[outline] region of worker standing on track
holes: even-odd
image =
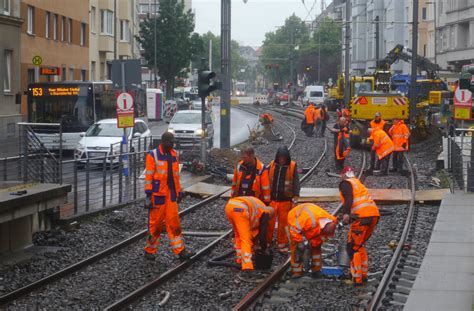
[[[377,157],[380,162],[380,170],[379,174],[382,176],[386,176],[388,173],[388,168],[390,156],[394,150],[394,145],[392,141],[388,135],[384,130],[377,128],[368,128],[368,134],[370,135],[369,140],[372,141],[371,161],[369,171],[367,172],[369,175],[374,173],[375,161]]]
[[[300,183],[296,162],[291,160],[290,150],[285,146],[279,148],[273,161],[269,164],[269,175],[271,191],[271,200],[270,205],[275,211],[276,216],[271,220],[268,240],[272,241],[275,224],[278,218],[277,243],[277,247],[280,253],[288,253],[288,238],[286,230],[287,230],[288,214],[300,193]]]
[[[325,135],[326,128],[327,124],[327,122],[329,119],[329,114],[327,108],[325,104],[322,104],[321,107],[321,137],[324,137]]]
[[[337,219],[332,215],[317,205],[308,203],[298,205],[289,212],[288,217],[288,225],[291,242],[291,273],[292,277],[298,277],[302,276],[304,263],[303,262],[303,257],[305,249],[304,238],[309,242],[311,253],[311,273],[313,277],[320,277],[322,266],[322,253],[321,246],[329,237],[333,236],[337,226]]]
[[[148,221],[148,235],[145,248],[145,257],[153,261],[158,250],[160,234],[165,223],[166,229],[172,250],[182,261],[189,259],[194,253],[186,251],[181,232],[181,226],[178,211],[178,206],[182,197],[179,172],[179,161],[176,153],[173,148],[174,142],[174,137],[172,133],[167,132],[162,135],[162,140],[160,146],[149,152],[146,156],[145,186],[146,200],[146,206],[149,210]]]
[[[313,111],[314,117],[315,127],[315,131],[314,133],[316,137],[322,136],[321,135],[322,117],[321,107],[320,104],[318,104]]]
[[[302,128],[305,132],[308,137],[310,137],[313,135],[314,125],[315,125],[314,112],[315,108],[313,103],[309,102],[308,106],[304,112],[305,119],[304,120],[304,128],[302,125]]]
[[[350,167],[345,167],[341,173],[341,181],[339,185],[340,194],[342,202],[342,218],[344,224],[350,224],[348,235],[347,248],[348,253],[351,260],[351,274],[354,285],[360,285],[367,281],[368,269],[368,255],[364,245],[372,234],[378,222],[380,216],[379,211],[375,203],[372,199],[367,189],[355,176],[354,170]]]
[[[344,164],[345,158],[349,155],[351,148],[350,149],[349,135],[350,132],[347,126],[347,121],[344,117],[340,117],[334,126],[330,131],[334,134],[334,139],[335,167],[338,174],[343,168]]]
[[[410,131],[404,122],[404,121],[394,117],[392,127],[388,130],[394,144],[395,149],[393,153],[392,163],[392,167],[391,172],[397,172],[403,173],[403,163],[402,154],[408,151],[409,147],[409,143]]]
[[[231,190],[231,197],[246,196],[253,196],[261,200],[266,204],[270,204],[270,183],[268,175],[268,168],[259,160],[255,157],[255,153],[253,147],[249,146],[244,146],[241,151],[241,159],[234,171],[234,172]]]
[[[241,196],[230,199],[225,207],[225,212],[227,217],[233,228],[234,234],[234,245],[236,253],[236,263],[241,265],[243,270],[254,270],[252,259],[254,241],[256,238],[261,248],[264,252],[268,245],[267,237],[268,233],[269,223],[274,216],[274,211],[272,207],[266,205],[260,200],[254,197],[246,196]]]
[[[376,128],[384,130],[384,127],[386,122],[381,118],[381,114],[380,112],[376,112],[374,118],[375,119],[370,122],[370,128],[374,129]]]

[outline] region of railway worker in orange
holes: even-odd
[[[242,266],[242,270],[253,270],[254,266],[252,261],[253,247],[257,242],[262,250],[265,251],[268,245],[267,237],[268,233],[269,223],[274,215],[274,211],[272,207],[266,205],[260,200],[254,197],[248,196],[238,196],[230,199],[225,207],[225,212],[227,217],[233,228],[234,234],[234,245],[236,253],[236,262]]]
[[[403,161],[402,156],[403,152],[407,152],[409,148],[409,143],[410,131],[406,124],[405,124],[403,120],[394,117],[392,126],[389,130],[389,134],[391,137],[394,144],[395,149],[393,153],[392,162],[392,167],[391,172],[403,172]]]
[[[322,109],[320,104],[317,104],[313,111],[314,116],[315,132],[315,136],[317,137],[321,135],[322,117]]]
[[[350,147],[349,136],[350,131],[347,125],[347,121],[345,117],[340,117],[332,129],[330,129],[334,136],[334,141],[335,163],[335,167],[338,174],[343,168],[345,159],[349,154],[351,149]]]
[[[310,102],[304,112],[305,119],[304,120],[304,128],[302,127],[308,137],[312,137],[314,128],[315,122],[315,116],[314,112],[315,108],[313,103],[311,102]]]
[[[270,184],[268,174],[268,168],[259,160],[255,156],[254,148],[250,146],[244,146],[241,151],[241,160],[235,168],[233,178],[231,190],[231,197],[244,196],[253,196],[268,204],[270,203]]]
[[[340,194],[342,202],[342,220],[344,224],[350,224],[347,243],[347,250],[351,260],[351,274],[354,285],[360,285],[367,281],[368,269],[368,255],[365,248],[365,244],[372,234],[378,222],[380,216],[379,211],[375,203],[372,199],[367,189],[355,176],[354,170],[350,167],[345,167],[341,173],[341,181],[339,185]]]
[[[182,261],[189,259],[194,254],[186,250],[183,238],[181,232],[181,226],[178,211],[178,204],[180,203],[182,196],[179,173],[179,162],[177,154],[173,148],[174,142],[174,137],[172,133],[167,132],[162,135],[162,140],[160,145],[146,155],[145,184],[146,202],[146,206],[149,210],[148,223],[148,235],[145,248],[145,257],[153,261],[158,250],[159,240],[163,226],[166,225],[166,229],[173,253],[179,256]]]
[[[272,241],[275,224],[278,219],[277,240],[277,248],[280,253],[288,253],[289,250],[288,245],[287,227],[288,213],[289,212],[300,193],[300,186],[299,175],[297,171],[297,163],[291,159],[290,150],[285,146],[283,146],[278,149],[274,160],[269,164],[269,175],[271,191],[271,200],[270,204],[274,209],[276,214],[270,223],[269,228],[269,236],[267,240],[271,242]]]
[[[374,169],[376,157],[380,163],[380,172],[377,173],[382,176],[386,176],[388,173],[388,168],[390,157],[394,150],[394,144],[388,135],[384,130],[377,128],[368,128],[368,134],[370,135],[369,140],[372,141],[371,161],[370,166],[368,173],[372,174]]]
[[[260,115],[260,120],[259,118],[260,123],[265,124],[273,124],[273,116],[272,118],[271,114],[267,113],[264,113]]]
[[[305,203],[296,206],[288,213],[288,225],[291,242],[291,275],[294,277],[300,277],[303,273],[303,256],[305,248],[304,241],[306,239],[310,245],[311,259],[311,273],[313,277],[320,277],[322,266],[322,253],[321,246],[329,237],[333,236],[337,226],[337,221],[336,217],[332,215],[322,208],[317,205],[310,203]]]
[[[370,128],[374,129],[376,128],[384,130],[384,127],[386,122],[381,118],[381,114],[380,112],[376,112],[374,116],[374,121],[373,119],[370,123]]]

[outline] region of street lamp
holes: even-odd
[[[434,24],[434,61],[436,65],[437,63],[437,50],[436,52],[437,44],[437,32],[436,25],[437,27],[436,20],[437,13],[436,8],[436,1],[428,1],[430,2],[426,2],[426,4],[432,4],[434,7],[434,18],[433,16]]]

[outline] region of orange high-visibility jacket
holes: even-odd
[[[315,121],[320,120],[322,119],[321,110],[321,108],[316,108],[313,110],[314,118]]]
[[[341,141],[344,137],[348,143],[349,141],[349,133],[347,129],[347,127],[345,127],[338,133],[337,140],[336,151],[335,149],[336,155],[336,159],[339,160],[345,159],[350,152],[351,150],[350,145],[344,146],[342,145]],[[342,149],[345,147],[343,151]]]
[[[308,124],[313,124],[315,123],[314,112],[315,109],[313,105],[308,105],[304,113],[306,122]]]
[[[296,194],[292,193],[294,192],[294,178],[295,174],[296,162],[292,160],[288,166],[285,176],[284,185],[284,193],[285,197],[291,198]],[[273,182],[275,175],[275,162],[276,161],[272,160],[269,166],[269,182],[270,188],[273,184]]]
[[[256,174],[253,183],[249,186],[254,193],[256,198],[260,199],[268,204],[270,201],[270,183],[268,173],[268,169],[256,158]],[[241,167],[244,161],[240,161],[234,171],[233,180],[231,190],[231,197],[239,196],[239,191],[245,178],[249,178],[251,176],[244,176],[243,170]]]
[[[342,111],[342,116],[346,118],[350,118],[351,114],[349,109],[345,108],[343,108]]]
[[[397,123],[393,124],[391,128],[389,129],[389,133],[392,138],[393,144],[394,142],[395,151],[404,151],[408,150],[408,146],[410,133],[409,129],[406,125],[403,120],[399,120]],[[403,148],[404,143],[406,146],[406,148]]]
[[[270,114],[266,113],[260,115],[260,120],[261,118],[262,122],[266,120],[267,121],[270,123],[273,123],[273,118]]]
[[[304,237],[309,240],[319,237],[323,242],[327,237],[321,235],[321,220],[330,220],[331,222],[336,221],[336,217],[332,215],[317,205],[310,203],[305,203],[295,206],[288,214],[288,225],[290,236],[292,241],[298,243],[302,242]]]
[[[379,159],[382,159],[390,154],[394,151],[394,146],[393,142],[385,131],[380,129],[374,129],[374,130],[371,135],[370,138],[373,142],[372,150],[375,150]]]
[[[351,214],[357,216],[361,218],[367,217],[380,216],[379,211],[375,203],[371,197],[366,187],[356,178],[350,178],[345,180],[351,184],[353,192],[353,201],[351,209]],[[340,191],[340,195],[343,205],[345,200],[345,199]]]
[[[227,204],[232,206],[235,212],[244,212],[248,215],[250,226],[252,233],[253,237],[258,236],[259,232],[260,219],[264,213],[268,213],[271,219],[275,213],[273,208],[271,206],[267,206],[260,200],[254,197],[248,196],[238,196],[240,197],[231,198]]]
[[[382,119],[381,120],[379,123],[374,122],[376,121],[374,120],[373,119],[370,123],[370,127],[374,129],[376,129],[376,128],[384,130],[384,127],[386,122]]]
[[[168,162],[161,145],[159,147],[149,152],[146,157],[145,186],[145,192],[154,196],[165,196],[169,195],[170,191],[168,187]],[[179,160],[174,149],[170,149],[170,153],[172,158],[172,169],[176,196],[181,192],[179,173]]]

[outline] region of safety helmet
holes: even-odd
[[[381,117],[381,113],[380,112],[376,112],[375,115],[375,117]]]
[[[351,178],[355,177],[355,172],[353,168],[349,166],[346,166],[342,169],[341,174],[341,178]]]

